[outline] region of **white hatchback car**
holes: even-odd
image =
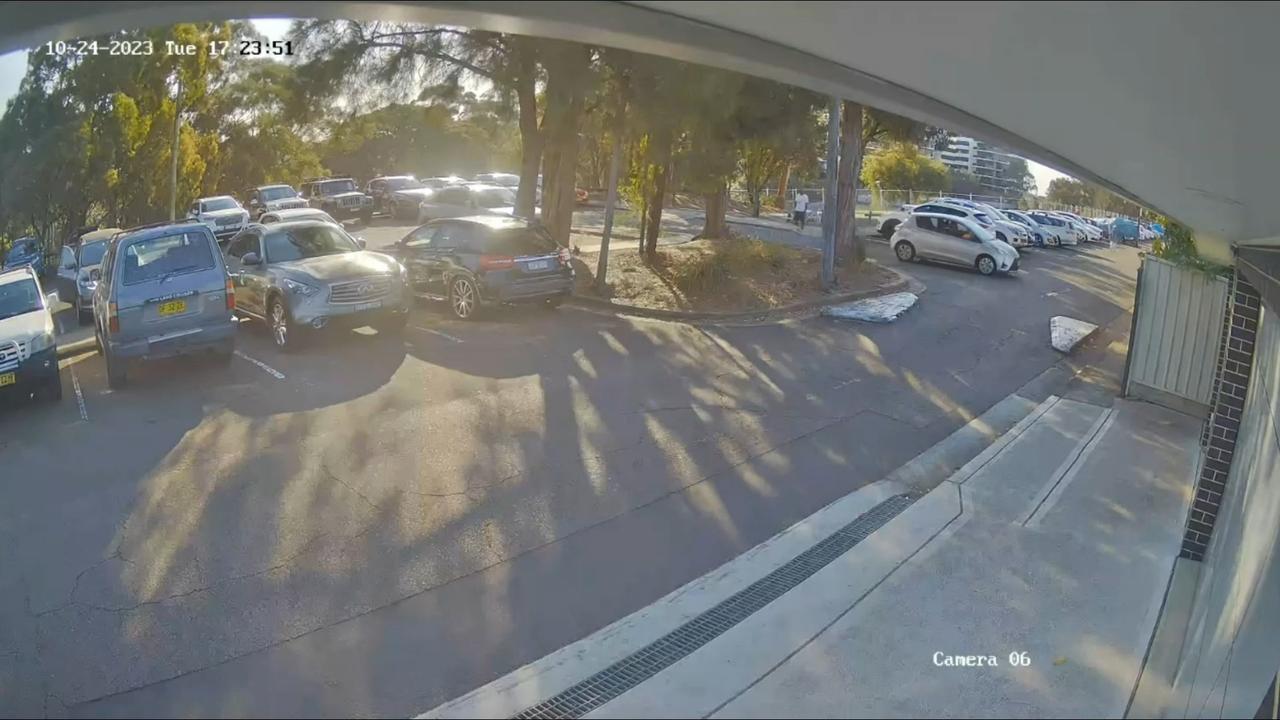
[[[1018,270],[1019,254],[1011,245],[996,239],[989,230],[970,218],[938,213],[916,212],[898,226],[890,241],[897,258],[905,263],[918,259],[931,260],[970,267],[985,275]]]

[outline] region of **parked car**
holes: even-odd
[[[519,186],[520,176],[516,174],[496,172],[494,173],[483,173],[476,175],[473,179],[478,182],[491,185],[496,185],[515,189]]]
[[[194,201],[188,209],[187,218],[207,225],[219,241],[227,240],[244,228],[250,221],[249,212],[232,196],[224,195],[202,198]]]
[[[373,212],[378,213],[385,213],[390,212],[390,198],[396,192],[402,190],[424,188],[424,184],[411,175],[400,175],[396,176],[381,176],[370,180],[366,187],[366,192],[373,200]]]
[[[302,208],[294,208],[264,213],[259,220],[259,224],[267,225],[280,222],[286,222],[306,219],[341,224],[325,212],[317,209],[304,207]]]
[[[398,333],[404,328],[411,299],[406,270],[395,258],[383,253],[367,251],[363,241],[353,237],[337,224],[312,220],[304,220],[249,227],[229,243],[226,251],[228,268],[237,293],[236,313],[266,322],[276,346],[285,352],[297,348],[307,332],[333,326],[352,328],[370,324],[381,332]]]
[[[1019,266],[1019,253],[1010,245],[995,238],[991,231],[972,218],[940,213],[924,212],[918,209],[895,232],[890,242],[898,259],[906,263],[919,259],[931,260],[970,267],[985,275],[1015,271]]]
[[[0,272],[0,397],[8,395],[28,396],[33,393],[55,402],[61,399],[62,392],[57,357],[57,346],[51,309],[58,301],[56,293],[46,297],[43,293],[38,275],[31,266]]]
[[[990,231],[994,238],[999,232],[998,240],[1002,237],[1006,239],[1000,241],[1013,246],[1007,239],[1011,236],[1015,235],[1017,231],[1013,230],[1014,224],[1004,220],[994,218],[986,211],[978,208],[972,204],[948,199],[941,199],[920,205],[913,210],[912,215],[923,212],[948,215],[969,218]],[[1029,238],[1029,234],[1023,237]]]
[[[359,218],[366,223],[371,219],[373,208],[373,200],[367,195],[360,192],[354,180],[347,177],[334,177],[309,180],[302,185],[301,194],[308,202],[309,207],[322,210],[331,216],[340,219]]]
[[[1068,229],[1074,234],[1075,244],[1083,243],[1089,240],[1090,236],[1083,223],[1070,215],[1059,211],[1048,211],[1048,214],[1058,218],[1064,221]]]
[[[1103,238],[1101,230],[1084,218],[1077,214],[1065,211],[1059,211],[1057,214],[1065,217],[1073,221],[1077,229],[1085,233],[1085,240],[1093,242],[1100,242]]]
[[[1032,218],[1019,210],[1003,210],[1002,213],[1006,219],[1019,224],[1026,228],[1033,244],[1042,247],[1053,243],[1053,238],[1052,234],[1042,227]]]
[[[92,231],[81,236],[78,245],[74,247],[64,245],[58,274],[72,290],[72,303],[76,309],[79,323],[83,325],[92,321],[92,301],[97,282],[93,277],[93,271],[99,269],[111,239],[122,231],[118,228],[105,228]]]
[[[1047,232],[1052,234],[1053,240],[1051,244],[1055,246],[1072,245],[1077,244],[1076,233],[1071,229],[1066,221],[1041,210],[1033,210],[1025,213]]]
[[[951,198],[943,198],[934,202],[964,207],[981,213],[989,222],[985,223],[999,241],[1005,242],[1016,248],[1029,245],[1031,240],[1029,232],[1019,224],[1006,219],[1000,210],[989,205],[968,200]]]
[[[472,216],[482,214],[513,216],[516,197],[511,189],[494,185],[470,184],[442,188],[425,196],[419,205],[418,222],[439,218]]]
[[[469,182],[464,178],[454,175],[449,176],[442,176],[430,177],[419,180],[425,188],[438,189],[454,185],[460,185]]]
[[[416,222],[419,218],[421,205],[438,192],[451,185],[443,185],[438,188],[427,187],[424,183],[423,187],[399,190],[391,194],[388,200],[389,206],[387,210],[395,219]]]
[[[254,219],[259,219],[264,213],[279,210],[307,207],[307,203],[294,188],[288,185],[277,184],[256,187],[249,195],[248,208]]]
[[[521,219],[486,215],[432,220],[412,231],[399,241],[392,251],[407,267],[413,293],[420,297],[448,302],[452,313],[461,320],[472,319],[483,306],[502,303],[539,302],[555,308],[573,291],[574,274],[568,249],[558,246],[545,229]]]
[[[888,240],[896,229],[917,206],[913,204],[900,204],[897,209],[881,216],[879,230],[880,236]]]
[[[205,224],[194,221],[143,226],[126,231],[110,241],[100,269],[90,274],[97,283],[93,296],[93,316],[96,340],[105,360],[109,388],[118,389],[126,384],[129,364],[136,360],[211,353],[222,363],[229,364],[235,347],[235,293],[213,233]]]
[[[43,276],[45,272],[45,261],[43,245],[39,239],[33,236],[23,236],[15,240],[12,244],[4,259],[3,270],[12,270],[30,266],[37,276]]]

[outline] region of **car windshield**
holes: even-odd
[[[268,201],[297,197],[297,194],[292,187],[273,187],[271,188],[266,188],[260,191],[261,200]]]
[[[144,239],[133,242],[126,247],[123,254],[123,267],[122,282],[127,285],[158,279],[164,280],[171,276],[215,267],[209,239],[203,232],[189,231],[176,234]]]
[[[425,187],[423,183],[412,177],[395,177],[389,178],[385,181],[387,190],[415,189]]]
[[[332,195],[356,191],[355,181],[349,179],[343,180],[328,181],[320,184],[320,194],[325,195]]]
[[[515,196],[513,192],[504,188],[488,188],[476,192],[475,196],[477,203],[480,207],[489,208],[508,206],[515,205]]]
[[[265,236],[266,263],[288,262],[308,258],[359,251],[359,246],[343,231],[334,225],[322,224],[307,224],[274,231]]]
[[[238,206],[234,199],[228,198],[217,198],[209,200],[203,201],[202,205],[205,212],[236,209]]]
[[[35,311],[41,308],[39,289],[33,279],[26,279],[0,284],[0,320]]]
[[[10,251],[10,256],[24,256],[36,253],[37,243],[32,240],[18,242],[13,245]]]
[[[544,227],[521,227],[513,229],[498,230],[486,236],[481,244],[484,252],[496,254],[514,256],[547,254],[556,252],[559,247]]]
[[[107,248],[107,244],[105,241],[86,244],[80,248],[78,264],[83,267],[96,265],[100,264]]]

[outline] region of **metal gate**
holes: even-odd
[[[1154,256],[1145,256],[1139,272],[1134,322],[1127,362],[1124,394],[1202,417],[1208,416],[1216,361],[1224,328],[1224,317],[1230,282],[1225,278],[1177,266]]]

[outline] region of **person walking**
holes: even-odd
[[[809,204],[809,198],[805,192],[801,191],[796,194],[794,205],[793,221],[802,231],[805,227],[807,208]]]

